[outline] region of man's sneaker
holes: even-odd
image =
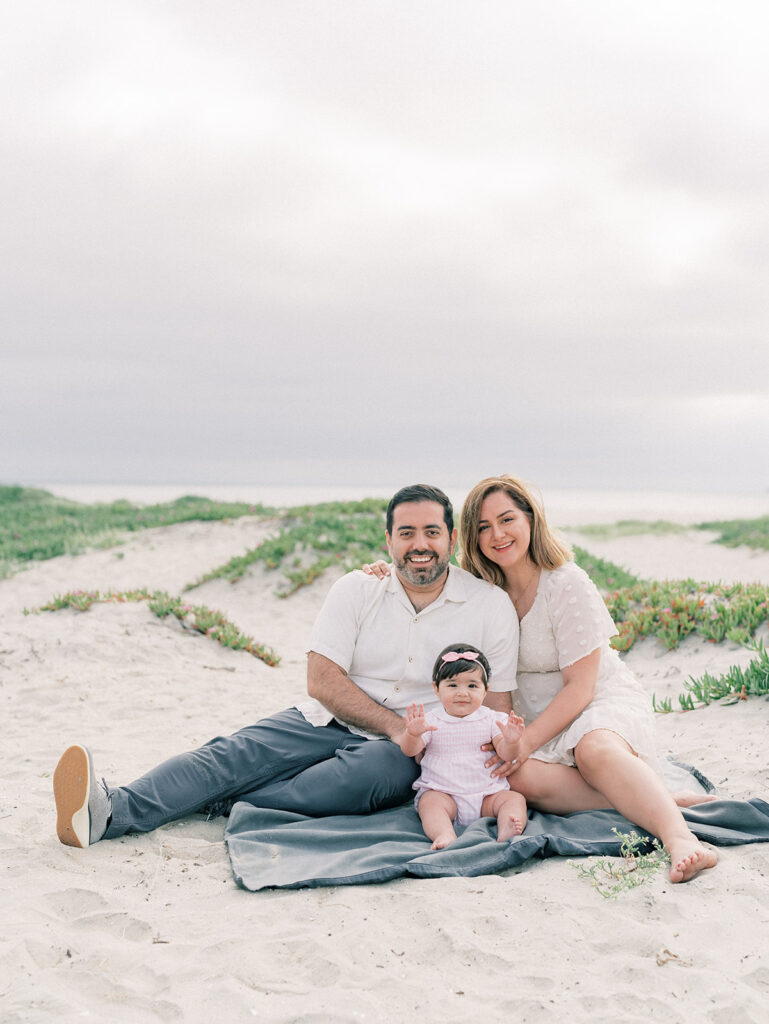
[[[65,845],[84,848],[100,840],[105,833],[111,810],[111,803],[105,783],[96,783],[90,752],[84,746],[76,745],[67,749],[60,759],[54,773],[53,785],[57,811],[57,832],[59,840]]]

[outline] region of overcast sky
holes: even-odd
[[[281,482],[433,481],[448,487],[506,470],[544,486],[765,491],[769,488],[769,15],[765,2],[517,2],[430,0],[122,0],[27,1],[7,7],[0,44],[0,175],[3,216],[0,390],[0,482]]]

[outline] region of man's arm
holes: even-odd
[[[385,736],[397,743],[405,731],[405,721],[397,714],[381,706],[369,697],[352,681],[344,670],[334,662],[311,650],[308,654],[307,686],[308,694],[319,701],[328,711],[345,723],[375,734]]]
[[[512,709],[512,701],[510,691],[487,691],[483,703],[493,711],[508,714]]]

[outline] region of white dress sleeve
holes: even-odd
[[[559,668],[563,670],[595,650],[604,646],[618,631],[596,586],[585,572],[573,562],[567,562],[560,568],[549,573],[547,599],[558,657]]]

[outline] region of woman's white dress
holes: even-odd
[[[563,686],[562,670],[598,648],[602,651],[593,701],[564,730],[533,753],[532,757],[546,762],[574,765],[574,747],[585,734],[596,729],[609,729],[624,738],[636,754],[656,768],[657,764],[654,748],[653,713],[649,697],[609,643],[617,630],[597,589],[586,573],[572,561],[555,570],[542,570],[535,602],[520,622],[520,641],[517,678],[518,690],[513,694],[515,710],[529,724],[541,713]]]

